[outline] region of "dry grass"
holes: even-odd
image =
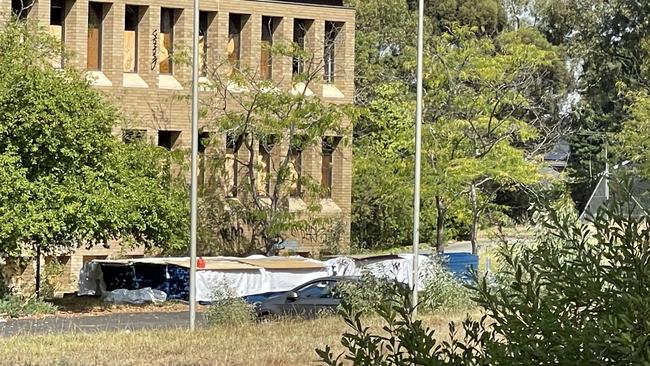
[[[147,303],[140,305],[118,304],[107,303],[98,297],[79,297],[72,295],[57,299],[50,300],[58,309],[56,315],[70,316],[79,315],[104,315],[114,313],[156,312],[170,312],[187,311],[189,307],[187,303],[176,301],[168,301],[158,304]],[[204,311],[203,306],[199,306],[199,311]]]
[[[0,365],[215,365],[261,365],[278,366],[311,365],[318,364],[314,350],[329,344],[341,351],[340,336],[347,329],[340,317],[327,317],[313,320],[287,320],[266,324],[253,324],[238,326],[220,327],[198,331],[193,334],[186,331],[128,332],[16,337],[0,341]],[[442,335],[446,335],[449,317],[425,316],[424,322]],[[369,325],[379,327],[378,320],[369,320]],[[459,320],[455,315],[452,320]]]

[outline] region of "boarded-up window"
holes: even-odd
[[[270,177],[272,161],[272,155],[273,143],[260,141],[259,145],[258,158],[258,165],[259,165],[257,182],[258,190],[258,194],[262,196],[269,196],[270,192]]]
[[[333,160],[334,154],[340,138],[336,137],[325,137],[322,142],[322,149],[321,180],[322,196],[325,198],[331,198],[333,186],[334,158]]]
[[[174,33],[175,17],[175,13],[174,9],[166,8],[161,8],[160,36],[159,43],[159,52],[158,56],[159,64],[159,73],[164,74],[173,74],[173,68],[172,57],[174,48],[173,45]]]
[[[241,35],[243,27],[243,19],[242,15],[238,14],[229,14],[229,28],[227,50],[228,60],[230,64],[234,69],[240,69],[241,53]]]
[[[290,192],[290,196],[296,198],[302,196],[302,156],[303,152],[301,148],[297,147],[292,147],[290,150],[290,160],[289,164],[291,181]]]
[[[168,150],[174,149],[179,141],[180,136],[181,132],[180,131],[160,130],[158,132],[158,146],[163,147]]]
[[[209,50],[210,29],[210,25],[217,14],[210,12],[201,11],[199,15],[199,54],[200,76],[206,76],[209,59],[208,48]]]
[[[63,46],[64,28],[64,20],[65,16],[64,1],[62,0],[52,0],[50,4],[50,22],[48,30],[50,35],[57,39]],[[61,68],[63,65],[63,59],[61,55],[52,60],[52,63],[55,68]]]
[[[306,45],[306,40],[309,29],[313,21],[309,20],[301,19],[295,19],[294,22],[293,37],[293,41],[299,50],[304,50]],[[293,74],[296,75],[304,72],[304,60],[300,55],[296,55],[293,59]]]
[[[239,149],[241,145],[242,139],[240,136],[229,135],[226,138],[225,165],[226,187],[226,193],[227,197],[232,198],[237,197],[238,189],[238,170],[239,172],[238,155]]]
[[[339,40],[339,34],[344,24],[341,23],[326,21],[325,24],[325,34],[324,38],[325,42],[324,51],[324,79],[326,83],[332,83],[335,81],[336,67],[336,45]]]
[[[138,28],[140,16],[138,6],[126,5],[125,10],[124,48],[124,67],[123,71],[129,73],[136,73],[138,65]]]
[[[102,54],[102,32],[104,13],[104,5],[101,3],[91,2],[90,1],[88,11],[87,61],[87,69],[92,70],[101,70]]]
[[[274,34],[280,23],[281,19],[276,17],[263,16],[262,19],[261,44],[260,65],[260,78],[267,80],[272,78],[273,60],[271,49],[273,42]]]

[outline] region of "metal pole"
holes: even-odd
[[[424,0],[419,0],[418,11],[418,38],[417,61],[417,86],[416,107],[415,156],[415,171],[414,194],[413,223],[413,288],[412,296],[413,310],[413,316],[417,315],[418,295],[419,269],[419,232],[420,210],[420,187],[421,165],[421,134],[422,124],[423,94],[423,52],[424,44],[423,40],[424,24]]]
[[[191,116],[192,141],[191,162],[191,217],[190,240],[190,293],[189,297],[190,319],[190,330],[194,331],[196,323],[196,284],[197,256],[197,225],[198,221],[197,214],[197,190],[198,178],[197,173],[198,143],[198,96],[199,90],[198,86],[199,70],[199,0],[194,0],[193,5],[194,9],[192,47],[192,93]]]

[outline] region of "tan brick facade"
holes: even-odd
[[[158,144],[158,131],[167,130],[181,132],[173,148],[189,148],[191,143],[190,110],[188,97],[190,89],[191,70],[188,64],[174,62],[171,75],[159,74],[156,59],[161,57],[161,8],[174,8],[173,44],[176,51],[188,50],[191,44],[193,11],[191,0],[162,1],[158,0],[117,0],[112,2],[101,0],[104,16],[101,27],[101,70],[89,72],[92,84],[112,98],[130,119],[128,126],[115,126],[114,133],[119,137],[122,128],[146,130],[147,139]],[[326,21],[342,25],[336,56],[335,80],[327,86],[321,79],[310,87],[314,94],[332,103],[352,103],[354,90],[354,74],[355,14],[353,9],[340,6],[319,5],[296,2],[251,0],[201,0],[201,11],[207,12],[207,60],[223,60],[227,58],[227,50],[230,14],[242,14],[247,20],[241,34],[241,62],[244,67],[259,67],[261,47],[262,16],[270,16],[280,20],[274,38],[291,42],[294,32],[294,19],[304,19],[311,22],[304,45],[316,55],[323,55]],[[86,70],[88,55],[88,22],[89,2],[85,0],[37,0],[27,16],[36,19],[47,30],[50,26],[52,5],[63,6],[62,38],[67,51],[72,54],[68,66]],[[323,203],[329,212],[337,212],[347,220],[346,238],[349,238],[349,220],[351,207],[352,143],[338,146],[333,157],[332,190],[331,199]],[[137,25],[137,74],[124,73],[125,5],[138,6],[139,21]],[[142,250],[125,250],[116,246],[112,249],[97,248],[77,251],[66,261],[73,284],[84,260],[98,256],[113,257],[117,255],[135,256],[144,254]],[[305,152],[303,159],[303,174],[308,174],[315,179],[321,179],[320,149]],[[273,78],[285,85],[290,86],[292,67],[291,59],[273,60]],[[11,13],[11,0],[0,0],[0,20]],[[307,244],[302,250],[316,250],[313,246]]]

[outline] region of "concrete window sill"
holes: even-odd
[[[124,87],[135,88],[148,88],[148,85],[146,83],[138,74],[134,73],[124,73],[123,76],[123,85]]]
[[[163,75],[159,75],[159,81],[158,79],[160,89],[181,90],[183,89],[182,85],[175,79],[173,75],[169,75],[161,74]]]

